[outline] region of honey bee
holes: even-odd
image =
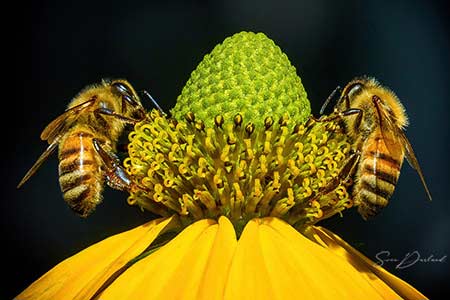
[[[126,80],[120,79],[116,80],[104,80],[99,84],[90,85],[83,89],[70,103],[64,113],[48,124],[41,134],[41,138],[50,144],[18,184],[18,188],[26,182],[59,145],[58,157],[59,161],[59,182],[63,197],[73,211],[83,217],[87,217],[102,200],[102,194],[105,178],[108,185],[116,189],[125,190],[131,188],[132,183],[120,165],[120,161],[115,154],[117,142],[126,124],[133,124],[145,118],[145,111],[135,90]]]
[[[399,177],[402,164],[405,157],[409,163],[418,173],[430,201],[431,195],[418,162],[411,145],[406,136],[404,130],[408,124],[408,119],[403,106],[397,97],[392,91],[378,83],[374,78],[360,77],[353,80],[345,86],[331,116],[319,119],[321,122],[338,118],[342,120],[345,132],[350,138],[353,144],[354,154],[353,167],[346,166],[346,174],[341,175],[341,179],[347,176],[353,176],[354,182],[352,193],[353,201],[358,205],[358,211],[365,220],[378,214],[387,204],[393,193]],[[325,102],[321,110],[321,114],[336,91]]]

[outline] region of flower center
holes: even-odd
[[[345,135],[341,133],[339,124],[334,122],[315,122],[312,118],[305,124],[295,124],[286,116],[276,119],[267,116],[262,125],[258,126],[243,119],[242,114],[237,114],[231,121],[218,114],[214,119],[213,126],[207,126],[192,113],[186,114],[184,121],[167,118],[154,110],[148,113],[147,119],[137,124],[134,131],[129,135],[129,157],[125,159],[124,165],[138,187],[129,195],[128,202],[163,216],[178,214],[186,225],[203,218],[218,218],[223,215],[229,218],[238,230],[254,217],[274,216],[280,218],[297,227],[313,224],[352,206],[341,171],[350,158],[350,145]]]

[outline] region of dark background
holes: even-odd
[[[2,101],[10,106],[3,106],[3,122],[9,117],[14,118],[4,123],[2,178],[4,195],[1,202],[1,222],[3,234],[3,276],[0,299],[11,298],[61,260],[106,237],[141,224],[152,216],[126,204],[126,194],[106,189],[104,202],[89,219],[81,219],[72,213],[62,199],[58,183],[56,154],[52,157],[22,189],[16,190],[17,183],[47,146],[38,137],[46,124],[63,111],[70,100],[82,87],[106,77],[125,77],[138,89],[147,89],[167,111],[171,108],[191,72],[206,54],[226,37],[243,30],[265,33],[277,43],[288,56],[301,77],[316,115],[322,102],[337,85],[343,85],[355,76],[365,74],[374,76],[395,91],[405,106],[411,122],[407,134],[413,145],[434,198],[429,202],[417,174],[406,163],[390,205],[374,221],[364,222],[354,210],[328,221],[324,224],[374,260],[379,251],[389,250],[392,258],[402,259],[409,252],[418,251],[422,258],[448,256],[450,252],[449,163],[449,78],[450,56],[448,9],[443,2],[423,1],[257,1],[182,1],[162,2],[141,1],[129,2],[112,0],[107,2],[61,1],[41,1],[33,3],[16,2],[14,9],[3,10],[3,19],[12,20],[3,26],[2,46],[9,52],[3,55],[3,64],[12,64],[12,70],[3,70],[13,83],[2,85]],[[389,271],[404,279],[433,299],[443,299],[449,280],[449,257],[443,263],[419,262],[407,269],[396,269],[393,262],[384,265]]]

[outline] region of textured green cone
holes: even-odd
[[[216,46],[211,53],[206,55],[203,60],[192,73],[172,111],[172,115],[178,120],[183,119],[188,112],[194,112],[198,120],[203,120],[206,125],[212,126],[214,117],[220,114],[226,119],[231,119],[239,112],[246,121],[251,121],[257,126],[262,125],[265,117],[269,116],[275,119],[285,116],[298,123],[303,123],[310,114],[310,105],[300,78],[296,75],[296,69],[290,63],[288,58],[272,40],[262,33],[242,32],[225,39],[223,43]]]

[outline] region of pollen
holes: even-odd
[[[267,116],[262,125],[255,125],[240,114],[230,118],[219,115],[209,122],[197,120],[194,113],[188,113],[183,120],[175,120],[162,115],[158,110],[152,110],[144,121],[138,123],[130,135],[129,156],[124,162],[126,170],[138,187],[129,196],[128,203],[164,216],[178,214],[186,225],[203,218],[217,218],[225,215],[235,224],[245,224],[249,220],[256,217],[274,216],[283,219],[292,225],[300,227],[318,222],[352,206],[345,181],[339,177],[349,155],[350,145],[345,135],[340,133],[338,124],[317,122],[311,119],[304,124],[296,123],[285,116],[277,120]]]

